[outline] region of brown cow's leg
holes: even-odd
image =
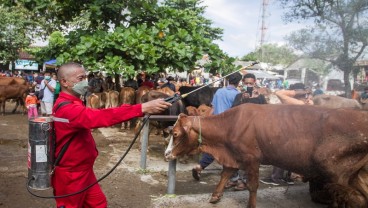
[[[316,202],[317,203],[327,204],[331,204],[332,200],[331,196],[328,192],[324,187],[327,183],[326,181],[321,178],[311,179],[309,182],[309,190],[311,197],[312,201]]]
[[[217,203],[221,199],[225,185],[230,178],[237,170],[238,169],[226,167],[224,165],[221,175],[221,179],[212,195],[211,200],[210,198],[210,203]]]
[[[255,161],[250,161],[252,162],[248,164],[247,163],[245,167],[247,168],[247,176],[248,176],[246,185],[249,192],[248,208],[256,208],[256,204],[257,190],[259,186],[259,162]]]

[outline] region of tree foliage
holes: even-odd
[[[351,95],[350,88],[349,76],[357,59],[363,54],[368,44],[368,0],[323,0],[319,1],[299,0],[280,0],[281,4],[287,9],[285,16],[285,21],[297,21],[303,19],[313,19],[316,27],[310,28],[306,28],[293,33],[288,38],[291,45],[298,50],[302,51],[312,58],[316,58],[330,62],[344,72],[345,89],[347,96]]]
[[[24,49],[28,47],[32,43],[32,39],[38,34],[40,33],[38,25],[39,21],[35,22],[30,20],[30,13],[20,5],[13,5],[10,7],[7,6],[6,2],[1,2],[0,7],[1,18],[0,19],[0,60],[4,63],[14,63],[14,61],[18,59],[19,55],[19,51]]]
[[[35,17],[45,15],[45,18],[53,25],[44,29],[61,31],[52,33],[48,47],[36,51],[36,57],[43,61],[55,56],[59,64],[71,61],[80,62],[90,70],[95,71],[105,71],[110,74],[123,74],[127,76],[133,76],[139,69],[151,73],[163,71],[167,68],[183,71],[191,70],[194,66],[195,62],[205,54],[209,54],[212,61],[209,67],[213,70],[217,70],[221,67],[231,70],[230,65],[231,59],[224,53],[212,41],[220,38],[222,34],[222,29],[211,27],[211,22],[203,17],[204,7],[200,6],[201,0],[188,0],[182,1],[168,0],[159,5],[156,1],[136,1],[138,0],[124,1],[87,0],[82,3],[75,1],[38,0],[23,0],[24,5],[32,11],[34,11]]]
[[[288,47],[283,45],[279,46],[278,44],[264,44],[253,52],[248,53],[248,54],[241,58],[242,61],[260,61],[268,63],[275,65],[280,64],[287,66],[291,64],[296,61],[298,57],[291,48]]]

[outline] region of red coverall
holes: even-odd
[[[107,127],[137,117],[143,116],[141,104],[133,105],[124,105],[119,107],[107,109],[96,109],[86,108],[80,99],[68,94],[61,92],[54,106],[53,112],[55,112],[55,108],[60,102],[70,101],[71,103],[59,108],[54,115],[54,117],[68,119],[69,123],[65,122],[54,122],[56,134],[56,142],[55,159],[66,142],[73,138],[70,144],[55,170],[52,178],[52,182],[55,196],[69,194],[80,190],[95,182],[96,178],[93,170],[93,166],[98,153],[91,131],[92,128]],[[60,198],[56,199],[57,207],[74,208],[84,208],[88,207],[99,208],[103,208],[107,207],[107,203],[106,198],[98,183],[86,191],[76,195],[64,198]]]

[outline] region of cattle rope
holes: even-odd
[[[198,118],[199,120],[198,124],[199,122],[199,129],[198,142],[199,144],[198,145],[199,147],[202,143],[201,127],[201,121],[200,117],[196,116],[195,118]]]

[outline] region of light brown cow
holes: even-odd
[[[187,114],[190,116],[198,116],[199,114],[197,108],[193,106],[190,106],[186,107]]]
[[[106,103],[106,93],[104,92],[102,93],[93,93],[87,97],[87,107],[94,108],[92,109],[97,109],[104,108]]]
[[[357,109],[361,109],[362,107],[358,101],[354,99],[351,99],[343,97],[338,96],[321,94],[322,95],[317,95],[313,97],[314,106],[315,105],[317,105],[330,108],[346,108]]]
[[[27,83],[25,79],[17,77],[0,77],[0,86],[3,85],[1,86],[12,85],[16,85],[18,84],[23,85],[27,85]]]
[[[163,87],[165,88],[156,89],[156,91],[161,92],[170,96],[172,96],[176,93],[173,91],[168,87]]]
[[[120,98],[121,104],[135,104],[135,90],[133,88],[129,87],[123,87],[120,92]],[[127,122],[123,122],[121,126],[121,129],[130,129],[131,127],[131,121],[125,121]]]
[[[19,104],[20,103],[23,108],[23,114],[25,114],[27,110],[26,111],[25,104],[25,98],[29,89],[28,85],[18,84],[12,84],[10,85],[5,85],[7,86],[0,85],[0,102],[2,105],[2,115],[5,115],[5,103],[7,99],[15,99],[17,102],[15,107],[12,111],[13,114],[16,110]]]
[[[201,116],[209,116],[213,114],[213,108],[204,104],[200,105],[197,109],[198,111],[198,115]]]
[[[106,95],[106,99],[105,108],[109,108],[116,107],[119,105],[119,92],[113,90],[109,90],[105,92]]]
[[[150,91],[151,89],[149,87],[145,86],[142,86],[138,88],[136,92],[136,103],[139,104],[137,103],[142,103],[141,99],[143,95],[144,95]]]
[[[248,207],[255,208],[257,191],[259,184],[259,170],[260,164],[272,165],[304,175],[304,179],[310,182],[310,191],[313,201],[329,202],[332,207],[354,207],[364,208],[368,207],[368,112],[349,109],[331,109],[322,107],[303,105],[269,105],[243,104],[217,115],[206,117],[180,115],[172,131],[173,136],[164,155],[170,160],[185,154],[195,154],[199,151],[211,154],[218,162],[224,166],[220,181],[212,195],[210,202],[215,203],[219,201],[223,193],[225,184],[237,169],[243,169],[247,173],[248,179],[246,186],[249,191]]]

